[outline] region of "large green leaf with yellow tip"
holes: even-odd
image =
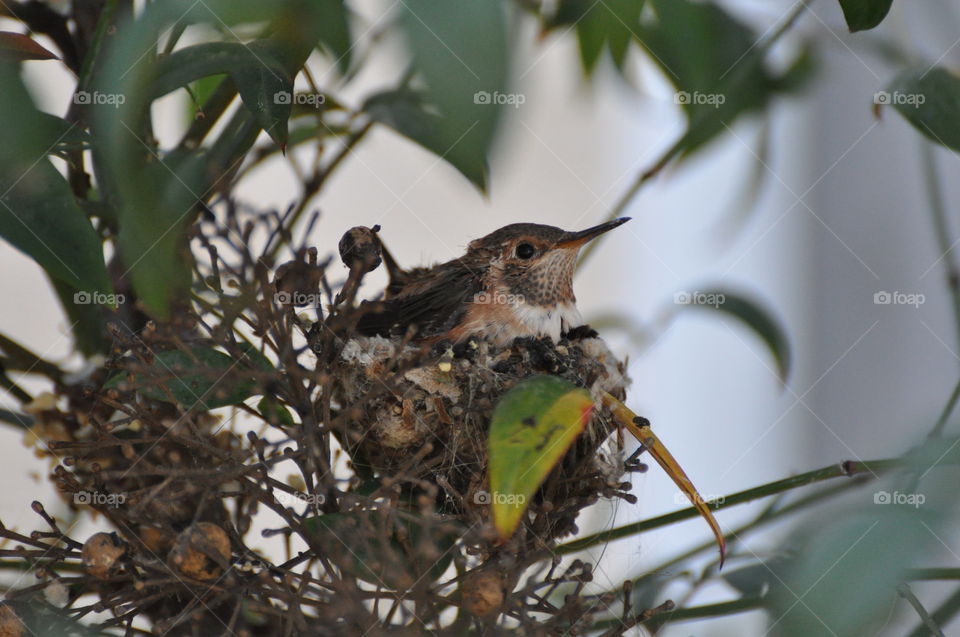
[[[523,380],[502,397],[494,412],[489,435],[489,497],[495,526],[501,538],[506,539],[515,531],[532,496],[553,468],[558,463],[589,420],[594,404],[588,391],[562,379],[552,376],[540,375]]]

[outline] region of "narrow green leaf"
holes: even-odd
[[[139,192],[133,195],[140,204],[139,208],[122,208],[120,220],[119,246],[125,265],[140,298],[151,312],[162,318],[168,315],[170,306],[175,299],[184,298],[190,282],[192,257],[189,252],[185,231],[196,215],[198,201],[202,199],[208,189],[205,180],[203,154],[197,153],[184,158],[171,158],[146,164],[137,176]]]
[[[504,94],[507,74],[507,39],[503,5],[500,1],[448,0],[442,3],[431,0],[404,0],[400,23],[406,35],[413,54],[415,68],[427,83],[427,101],[438,110],[441,118],[430,123],[436,127],[436,145],[440,155],[464,174],[481,190],[486,189],[486,170],[476,171],[476,165],[484,166],[492,144]]]
[[[605,17],[608,12],[605,6],[598,2],[585,13],[577,23],[576,28],[577,39],[581,61],[585,71],[589,74],[594,68],[603,50],[606,39],[606,31],[607,21]]]
[[[168,319],[173,301],[185,298],[190,282],[192,256],[188,249],[187,230],[202,202],[211,196],[215,186],[235,169],[263,126],[279,144],[284,144],[290,105],[275,97],[274,86],[286,85],[316,45],[316,21],[313,16],[314,3],[307,0],[276,0],[268,4],[251,0],[208,0],[201,4],[185,0],[169,0],[147,4],[142,12],[125,14],[91,87],[106,99],[90,104],[91,131],[98,143],[91,148],[101,196],[117,213],[120,253],[139,299],[150,313],[161,320]],[[277,39],[266,44],[254,41],[246,48],[247,64],[227,70],[245,85],[241,92],[245,108],[235,113],[235,121],[221,131],[208,153],[192,152],[179,156],[162,153],[151,132],[150,109],[158,90],[155,82],[175,87],[178,81],[190,82],[215,68],[191,69],[192,75],[169,80],[170,68],[159,69],[165,62],[143,54],[145,43],[156,42],[173,24],[210,24],[215,28],[262,21],[279,26]],[[283,64],[287,76],[281,76],[269,58],[271,54]]]
[[[622,69],[630,43],[635,39],[639,29],[639,21],[645,0],[606,0],[605,4],[610,16],[607,20],[608,27],[607,32],[607,42],[613,61],[618,68]]]
[[[897,597],[896,589],[906,578],[911,569],[930,564],[930,556],[942,552],[944,539],[955,531],[957,467],[941,464],[934,469],[931,465],[936,456],[907,473],[893,473],[881,482],[855,492],[855,496],[812,519],[808,519],[779,545],[785,558],[765,565],[774,573],[765,603],[783,635],[820,635],[828,627],[831,633],[844,637],[883,633],[889,612]],[[935,442],[943,449],[956,442],[941,439]],[[803,591],[803,604],[796,604],[796,591]]]
[[[126,372],[121,372],[110,379],[104,387],[139,391],[142,395],[157,400],[168,401],[169,397],[164,388],[168,389],[178,404],[185,408],[199,407],[202,411],[237,404],[257,393],[257,384],[246,371],[239,361],[220,351],[206,347],[195,347],[188,352],[173,350],[158,353],[149,370],[135,374],[132,387],[129,383]]]
[[[76,148],[90,144],[90,135],[80,126],[44,112],[38,112],[39,120],[42,132],[40,143],[50,149],[50,153],[65,147]]]
[[[530,499],[553,468],[563,456],[586,425],[594,405],[589,392],[555,376],[539,375],[521,381],[502,397],[494,411],[489,436],[489,501],[492,507],[494,524],[500,536],[505,539],[512,535],[520,521]]]
[[[319,27],[320,41],[324,47],[328,49],[336,59],[336,63],[341,73],[346,73],[349,69],[352,57],[352,44],[346,6],[342,0],[319,0],[315,9],[318,14],[317,18]]]
[[[247,44],[232,42],[213,42],[194,45],[176,51],[158,63],[157,75],[152,85],[152,96],[156,98],[203,78],[226,73],[232,78],[245,106],[254,116],[261,127],[281,146],[285,146],[287,135],[287,122],[291,112],[293,89],[293,77],[285,67],[278,45],[270,40],[257,40]]]
[[[398,89],[376,94],[367,99],[362,108],[375,120],[389,127],[440,157],[450,148],[440,131],[443,125],[442,117],[430,111],[420,95],[408,89]],[[479,188],[484,188],[487,169],[487,164],[483,155],[447,154],[445,159]]]
[[[270,373],[274,372],[277,370],[267,357],[255,346],[247,342],[241,342],[238,346],[242,353],[241,362],[248,367],[255,370]]]
[[[589,75],[606,46],[616,66],[622,68],[629,46],[639,30],[639,20],[644,0],[606,0],[602,2],[584,2],[580,0],[568,0],[568,4],[576,4],[587,10],[575,20],[582,65]]]
[[[90,222],[78,205],[66,181],[45,156],[59,139],[51,139],[51,117],[36,110],[14,66],[0,63],[0,121],[14,124],[5,127],[3,142],[0,146],[0,235],[18,249],[32,258],[52,276],[80,290],[108,294],[111,287],[104,262],[101,242]]]
[[[188,125],[196,119],[209,99],[214,94],[221,84],[228,76],[225,74],[217,74],[203,77],[188,84],[190,90],[191,100],[186,109],[186,122]]]
[[[788,339],[778,320],[765,308],[760,303],[740,294],[721,289],[691,293],[683,292],[675,294],[675,302],[679,310],[688,309],[706,310],[723,312],[740,320],[763,340],[775,359],[781,380],[785,382],[789,374],[791,362],[791,353]]]
[[[103,306],[92,303],[77,303],[78,295],[83,293],[79,290],[57,279],[51,277],[50,281],[72,328],[71,329],[76,349],[86,356],[90,356],[99,353],[107,354],[109,348],[109,343],[104,316]]]
[[[774,567],[767,563],[775,561],[771,559],[758,564],[751,564],[735,570],[726,572],[722,576],[727,583],[745,597],[761,597],[775,583],[772,571]]]
[[[960,151],[960,78],[942,67],[907,71],[897,77],[886,90],[875,94],[874,101],[877,106],[891,105],[917,129],[925,136],[934,141],[956,151]]]
[[[293,428],[296,424],[289,410],[283,405],[271,397],[264,397],[258,402],[257,409],[264,418],[272,425],[280,425]]]
[[[690,154],[727,129],[740,114],[762,107],[774,92],[780,89],[778,78],[769,74],[763,66],[764,48],[757,45],[759,36],[714,2],[695,2],[691,0],[653,0],[657,21],[642,23],[638,40],[651,54],[652,60],[661,67],[666,77],[677,89],[674,99],[682,108],[688,119],[687,131],[676,145],[680,154]]]
[[[840,0],[840,4],[849,29],[852,32],[871,29],[880,24],[890,10],[893,0]]]

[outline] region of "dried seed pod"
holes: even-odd
[[[0,606],[0,637],[23,637],[25,634],[25,627],[23,622],[9,605],[4,604]]]
[[[503,601],[504,595],[503,585],[499,574],[490,570],[469,572],[464,578],[460,587],[463,607],[472,614],[478,616],[485,616],[499,609]]]
[[[344,234],[339,243],[339,253],[344,264],[352,270],[357,269],[363,273],[367,273],[379,267],[381,260],[381,244],[376,235],[380,228],[379,224],[371,228],[361,226],[353,227]]]
[[[225,531],[213,523],[201,522],[190,526],[179,535],[169,556],[170,564],[185,575],[194,579],[207,581],[215,579],[227,568],[231,554],[230,540]]]
[[[323,269],[315,263],[315,256],[308,261],[300,259],[287,262],[277,267],[274,283],[276,291],[275,302],[279,305],[288,307],[292,306],[301,307],[306,306],[321,307],[320,283]]]
[[[126,552],[126,547],[115,533],[99,532],[90,537],[83,546],[81,555],[83,563],[89,573],[100,579],[107,579],[116,567],[118,561]]]

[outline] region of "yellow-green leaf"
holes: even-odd
[[[716,538],[720,555],[720,566],[722,567],[725,557],[725,543],[724,536],[710,509],[710,504],[704,501],[689,478],[676,460],[650,428],[649,423],[645,425],[637,425],[637,415],[609,393],[602,392],[601,399],[620,426],[627,429],[642,445],[687,497],[710,527]]]
[[[489,453],[490,491],[487,498],[491,504],[494,524],[501,538],[507,539],[517,527],[531,497],[587,424],[594,405],[588,391],[562,379],[552,376],[540,375],[521,381],[501,399],[494,412],[489,435]]]

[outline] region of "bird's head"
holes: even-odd
[[[629,218],[624,217],[580,231],[566,231],[553,226],[529,223],[519,223],[506,226],[470,243],[467,253],[473,261],[489,265],[492,276],[504,291],[522,296],[524,302],[536,305],[553,305],[559,302],[573,301],[572,280],[577,257],[582,246],[596,237],[625,223]]]

